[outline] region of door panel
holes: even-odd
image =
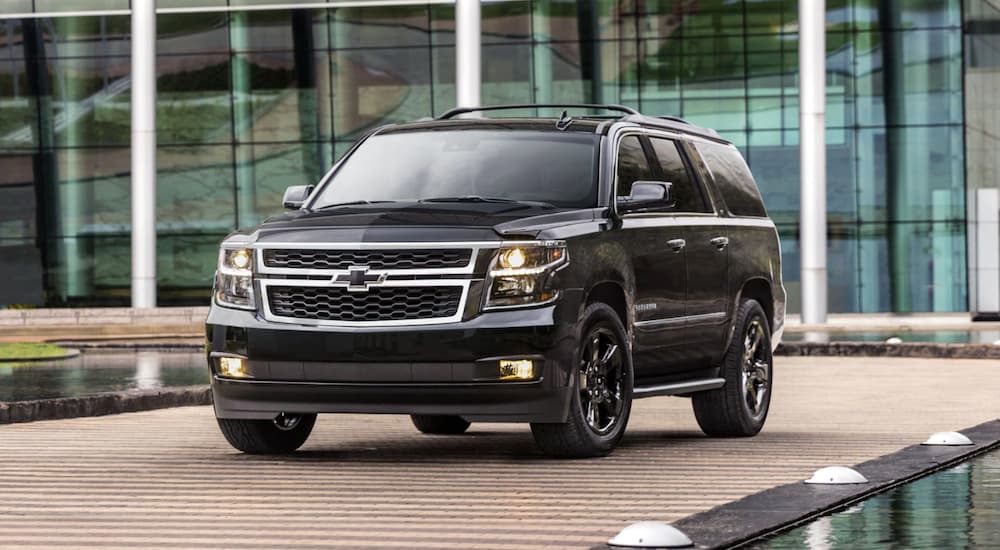
[[[677,353],[684,345],[684,321],[686,278],[684,229],[676,224],[672,217],[644,210],[656,210],[657,204],[646,204],[642,212],[623,213],[622,235],[629,249],[635,278],[634,316],[636,320],[634,358],[636,379],[660,376],[675,368]],[[616,171],[616,197],[627,197],[634,182],[656,180],[659,171],[652,161],[651,147],[640,135],[626,135],[619,143]]]
[[[686,339],[690,344],[691,352],[704,361],[716,363],[722,356],[727,324],[728,270],[729,252],[727,228],[720,223],[715,225],[704,218],[699,218],[696,225],[688,225],[685,230],[688,249],[686,311],[687,320]]]
[[[635,320],[635,358],[636,378],[654,377],[676,370],[681,349],[686,344],[684,337],[685,327],[684,323],[687,276],[686,263],[686,246],[675,241],[684,240],[684,228],[677,226],[670,217],[642,217],[623,220],[623,229],[630,244],[636,288],[634,308]]]

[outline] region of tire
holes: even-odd
[[[316,421],[316,414],[286,415],[282,413],[272,420],[216,419],[224,436],[231,446],[245,453],[252,454],[283,454],[292,452],[299,448],[308,438]]]
[[[629,339],[620,319],[612,308],[602,303],[594,303],[587,306],[581,318],[579,343],[570,384],[573,389],[568,420],[564,423],[532,423],[531,428],[535,441],[542,451],[554,458],[580,458],[604,456],[612,452],[625,432],[632,403],[633,369]]]
[[[769,324],[761,306],[756,300],[748,299],[741,303],[737,313],[733,338],[724,356],[721,375],[725,380],[725,385],[717,389],[693,394],[692,403],[697,422],[705,434],[712,437],[747,437],[756,435],[762,429],[768,413],[773,383],[773,360]]]
[[[427,434],[454,435],[463,433],[469,428],[470,423],[460,416],[444,415],[411,415],[411,420],[415,427],[421,432]]]

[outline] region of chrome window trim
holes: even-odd
[[[623,215],[622,219],[629,222],[629,227],[654,227],[673,226],[682,227],[686,226],[697,227],[715,226],[726,227],[757,227],[767,229],[776,229],[773,221],[767,218],[739,218],[721,217],[713,215],[654,213],[637,213]]]

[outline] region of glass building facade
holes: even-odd
[[[160,305],[207,304],[219,241],[231,230],[255,224],[278,211],[285,186],[314,182],[354,140],[375,126],[437,115],[455,104],[454,4],[339,6],[335,1],[289,5],[251,0],[160,0],[157,4],[157,233]],[[995,187],[998,172],[968,167],[970,101],[968,67],[996,64],[995,41],[975,42],[971,32],[994,33],[1000,12],[983,0],[827,0],[827,129],[830,311],[835,312],[968,311],[967,174]],[[781,234],[790,311],[797,312],[799,260],[797,229],[799,202],[797,0],[511,0],[482,4],[482,103],[573,102],[622,103],[655,115],[677,115],[717,130],[744,152]],[[130,22],[127,0],[0,0],[0,279],[0,305],[127,305],[130,291]],[[995,141],[986,140],[976,166],[997,162]],[[994,113],[983,131],[998,129]]]

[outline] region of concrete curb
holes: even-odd
[[[85,396],[0,403],[0,425],[5,424],[95,416],[99,416],[183,406],[208,405],[212,403],[212,394],[208,385],[152,390],[137,390],[107,393]]]
[[[832,342],[826,343],[804,342],[782,342],[775,351],[775,355],[795,356],[896,357],[945,358],[966,359],[1000,359],[1000,346],[989,344],[929,343],[911,343],[889,344],[881,342]]]
[[[57,340],[53,340],[52,343],[65,343],[79,349],[84,351],[105,350],[138,351],[163,351],[167,352],[188,351],[205,351],[205,343],[171,342],[86,342],[75,341],[69,342]]]
[[[78,357],[81,353],[80,349],[67,348],[64,354],[59,356],[34,357],[16,358],[6,358],[0,359],[0,365],[8,363],[32,363],[64,360]]]

